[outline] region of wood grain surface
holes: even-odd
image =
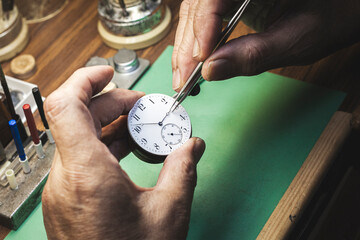
[[[270,217],[257,238],[259,240],[271,240],[284,239],[293,227],[310,200],[330,166],[333,162],[341,149],[345,140],[351,131],[350,121],[353,115],[344,112],[338,111],[333,116],[316,143],[305,161]]]
[[[97,31],[97,5],[98,1],[74,0],[68,3],[64,10],[53,18],[44,22],[29,25],[30,37],[30,42],[23,52],[34,56],[37,62],[37,72],[30,78],[25,81],[33,83],[38,85],[43,96],[47,96],[58,87],[77,69],[84,66],[87,61],[93,56],[98,56],[107,58],[115,54],[116,50],[107,47],[102,41]],[[347,96],[340,109],[344,111],[351,112],[360,104],[360,75],[359,71],[360,61],[360,43],[342,50],[316,63],[306,66],[289,67],[276,69],[271,72],[334,89],[346,92]],[[172,23],[172,28],[168,36],[152,47],[137,51],[138,56],[144,58],[149,59],[152,64],[168,45],[173,45],[178,19],[178,14],[181,0],[165,0],[165,2],[170,8],[173,16]],[[253,32],[250,28],[240,23],[234,32],[232,37],[248,34]],[[2,63],[5,74],[12,76],[9,62]],[[0,227],[0,239],[7,235],[10,230]],[[172,85],[172,79],[164,79],[164,84]],[[38,117],[36,121],[40,121]]]

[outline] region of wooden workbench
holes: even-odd
[[[42,95],[47,96],[63,83],[76,69],[83,67],[88,60],[94,56],[100,56],[106,58],[114,55],[116,51],[106,46],[102,41],[97,31],[97,1],[93,1],[78,0],[76,1],[70,1],[61,13],[49,20],[41,23],[33,24],[29,26],[30,36],[30,41],[23,53],[31,54],[36,58],[37,64],[37,73],[26,81],[37,84],[41,91]],[[307,82],[346,92],[347,97],[339,109],[346,112],[352,112],[356,106],[360,104],[360,97],[356,95],[360,93],[360,74],[357,68],[360,63],[360,43],[349,48],[340,51],[314,64],[308,66],[290,67],[282,68],[274,70],[272,72]],[[152,64],[166,47],[173,44],[178,20],[178,13],[181,0],[165,1],[172,11],[172,27],[170,32],[167,37],[155,45],[146,49],[137,51],[138,56],[149,60]],[[240,23],[232,36],[236,36],[252,32],[252,30]],[[6,75],[11,75],[9,61],[2,64]],[[10,230],[0,226],[0,239],[4,238]],[[171,85],[171,79],[169,79],[167,84]]]

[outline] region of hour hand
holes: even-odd
[[[154,122],[156,123],[141,123],[131,124],[134,125],[153,125],[158,124],[159,126],[159,122]]]

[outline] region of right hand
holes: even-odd
[[[331,0],[325,2],[321,0],[292,1],[286,0],[274,0],[274,6],[270,11],[266,20],[264,32],[242,36],[230,41],[213,53],[211,53],[221,32],[222,18],[227,12],[235,6],[233,0],[183,0],[179,14],[180,18],[176,34],[172,59],[173,79],[173,89],[179,91],[199,61],[205,61],[202,70],[202,75],[205,80],[222,80],[241,75],[254,75],[275,68],[284,66],[309,64],[343,47],[347,46],[360,40],[360,1],[354,0],[343,1]],[[249,4],[248,9],[266,4],[267,0],[252,0]]]

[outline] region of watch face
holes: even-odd
[[[149,94],[139,99],[129,113],[128,118],[128,127],[130,135],[136,146],[146,153],[150,153],[151,155],[166,156],[186,142],[191,136],[191,123],[188,115],[184,108],[180,105],[172,112],[168,113],[174,101],[173,97],[161,94]]]

